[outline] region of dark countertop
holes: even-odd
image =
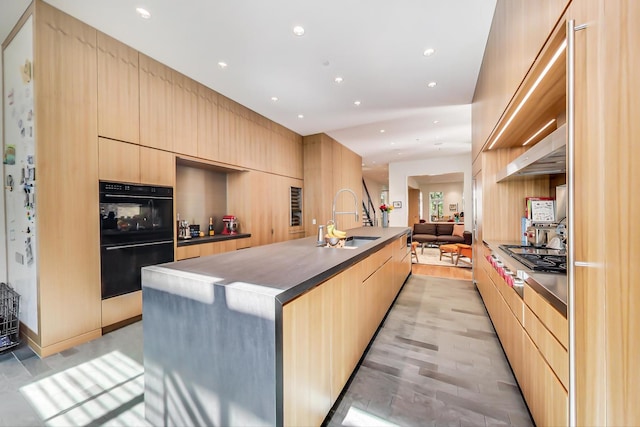
[[[284,304],[343,270],[356,263],[403,234],[409,234],[411,229],[407,227],[361,227],[347,230],[347,236],[379,236],[379,238],[354,249],[341,249],[321,247],[316,246],[316,237],[309,237],[198,258],[189,259],[147,268],[148,269],[161,268],[189,274],[193,273],[216,278],[216,286],[224,286],[241,283],[247,284],[259,292],[263,292],[275,295],[280,304]]]
[[[178,247],[187,246],[206,243],[245,238],[251,237],[251,233],[240,233],[235,235],[221,234],[217,234],[213,236],[194,237],[189,239],[178,239],[177,244]]]
[[[550,273],[544,273],[533,271],[518,261],[500,248],[499,245],[520,245],[520,242],[505,242],[483,241],[492,251],[494,255],[513,271],[521,271],[524,277],[525,282],[535,290],[557,310],[566,317],[567,315],[567,278],[566,274]]]

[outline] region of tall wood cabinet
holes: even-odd
[[[304,144],[304,176],[305,184],[304,203],[306,208],[304,214],[304,223],[307,236],[316,235],[318,224],[323,224],[332,219],[332,206],[337,193],[341,189],[350,189],[356,194],[357,202],[349,192],[343,192],[336,198],[336,212],[358,212],[358,221],[353,214],[340,214],[335,217],[338,229],[344,230],[362,225],[362,158],[325,134],[317,134],[303,138]],[[315,218],[317,224],[312,224]]]
[[[632,220],[640,202],[634,191],[640,183],[640,173],[634,163],[640,154],[638,143],[640,106],[635,97],[639,84],[640,56],[636,53],[640,32],[635,24],[640,18],[640,3],[621,0],[574,0],[570,2],[557,2],[556,14],[545,21],[553,24],[544,32],[531,66],[509,68],[505,71],[496,71],[508,58],[497,39],[511,36],[517,41],[517,31],[529,32],[533,28],[543,28],[519,6],[522,2],[498,1],[492,34],[489,40],[474,99],[474,203],[478,203],[476,250],[481,240],[515,239],[517,234],[501,231],[499,224],[512,223],[508,228],[514,228],[520,212],[511,205],[531,191],[558,184],[557,180],[504,185],[495,181],[495,171],[518,149],[509,147],[488,150],[488,145],[527,85],[537,68],[569,33],[575,30],[575,75],[573,81],[568,75],[566,85],[574,81],[575,97],[565,100],[575,106],[575,120],[568,118],[567,126],[575,126],[574,177],[568,179],[575,195],[572,247],[575,264],[570,272],[575,284],[575,296],[568,311],[575,310],[575,347],[569,342],[569,354],[575,359],[574,385],[569,381],[558,363],[564,363],[554,344],[548,347],[545,340],[536,343],[534,337],[541,337],[537,329],[530,329],[524,346],[527,363],[535,370],[538,363],[529,350],[547,348],[551,357],[557,353],[554,375],[546,375],[543,388],[522,391],[534,395],[528,403],[535,418],[538,408],[548,409],[559,402],[551,386],[561,379],[575,399],[575,425],[640,425],[640,410],[635,402],[639,391],[640,369],[635,361],[640,358],[640,345],[636,335],[640,316],[633,308],[640,303],[640,292],[634,282],[640,268],[634,258],[640,249],[640,231],[637,222]],[[520,88],[516,91],[505,88],[499,82],[500,73],[514,73]],[[484,298],[487,278],[474,267],[475,278]],[[551,418],[535,419],[538,423],[562,423],[566,418],[551,414]],[[558,73],[565,72],[568,54],[563,55]],[[547,86],[540,102],[560,86]],[[574,20],[579,29],[567,28],[568,20]],[[523,114],[512,126],[522,127]],[[524,29],[513,29],[513,23],[525,25]],[[534,318],[529,315],[529,325],[535,326]],[[508,143],[504,137],[498,145]]]
[[[632,219],[640,204],[636,195],[640,179],[637,163],[640,147],[637,142],[640,131],[640,106],[636,95],[640,89],[640,57],[637,52],[637,42],[640,38],[640,30],[636,24],[640,18],[640,4],[634,1],[573,0],[566,19],[574,19],[576,25],[586,25],[584,29],[575,32],[575,236],[575,242],[576,378],[576,408],[578,425],[640,425],[640,409],[637,404],[637,397],[640,392],[640,368],[636,362],[640,359],[640,348],[637,326],[640,322],[640,315],[635,308],[640,302],[640,292],[635,279],[640,271],[637,260],[640,243],[640,226]],[[606,227],[612,220],[621,226]]]
[[[25,162],[22,167],[33,167],[34,191],[37,195],[27,211],[35,218],[35,234],[27,238],[36,242],[33,249],[32,267],[35,271],[35,291],[22,294],[25,310],[34,309],[37,323],[23,329],[28,341],[38,354],[45,356],[89,340],[101,335],[101,320],[99,262],[99,229],[96,225],[98,200],[96,183],[98,179],[97,113],[98,105],[98,54],[96,30],[40,1],[36,1],[29,8],[6,43],[20,31],[29,31],[32,35],[33,65],[30,76],[33,80],[33,130],[35,140],[33,158]],[[20,282],[23,278],[14,276],[14,266],[22,265],[18,251],[9,254],[8,277],[10,283]],[[9,232],[21,220],[22,212],[12,208],[6,213]],[[23,230],[13,230],[20,237]]]
[[[138,52],[126,45],[100,32],[97,32],[98,90],[98,136],[138,144],[140,131],[139,126],[140,121],[139,104],[139,71]]]
[[[173,70],[147,56],[139,53],[140,84],[140,144],[145,146],[168,151],[174,151],[174,93]]]

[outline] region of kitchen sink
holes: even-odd
[[[380,236],[351,236],[347,238],[345,243],[345,247],[352,247],[356,248],[371,242],[380,238]]]
[[[376,240],[380,238],[380,236],[350,236],[346,238],[344,246],[337,246],[334,248],[342,249],[356,249],[364,245]],[[322,247],[333,248],[330,246],[326,245]]]

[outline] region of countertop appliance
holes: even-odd
[[[557,224],[553,223],[542,223],[538,224],[534,224],[528,227],[526,231],[527,235],[527,242],[531,245],[536,247],[540,247],[544,246],[548,243],[555,233],[556,227],[557,229]]]
[[[229,235],[233,235],[238,234],[238,223],[237,218],[233,215],[225,215],[222,219],[224,225],[223,229],[222,234]]]
[[[141,268],[145,266],[174,261],[173,238],[173,188],[165,187],[100,181],[99,186],[101,277],[102,298],[104,299],[136,291],[141,289]]]
[[[565,250],[514,245],[500,245],[500,248],[512,257],[533,271],[559,273],[566,274],[567,267],[566,254]]]

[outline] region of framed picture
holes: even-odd
[[[394,201],[393,203],[393,207],[396,208],[402,208],[402,202],[400,201]]]
[[[453,212],[457,212],[458,208],[458,204],[456,203],[452,203],[454,204],[449,204],[449,211]]]

